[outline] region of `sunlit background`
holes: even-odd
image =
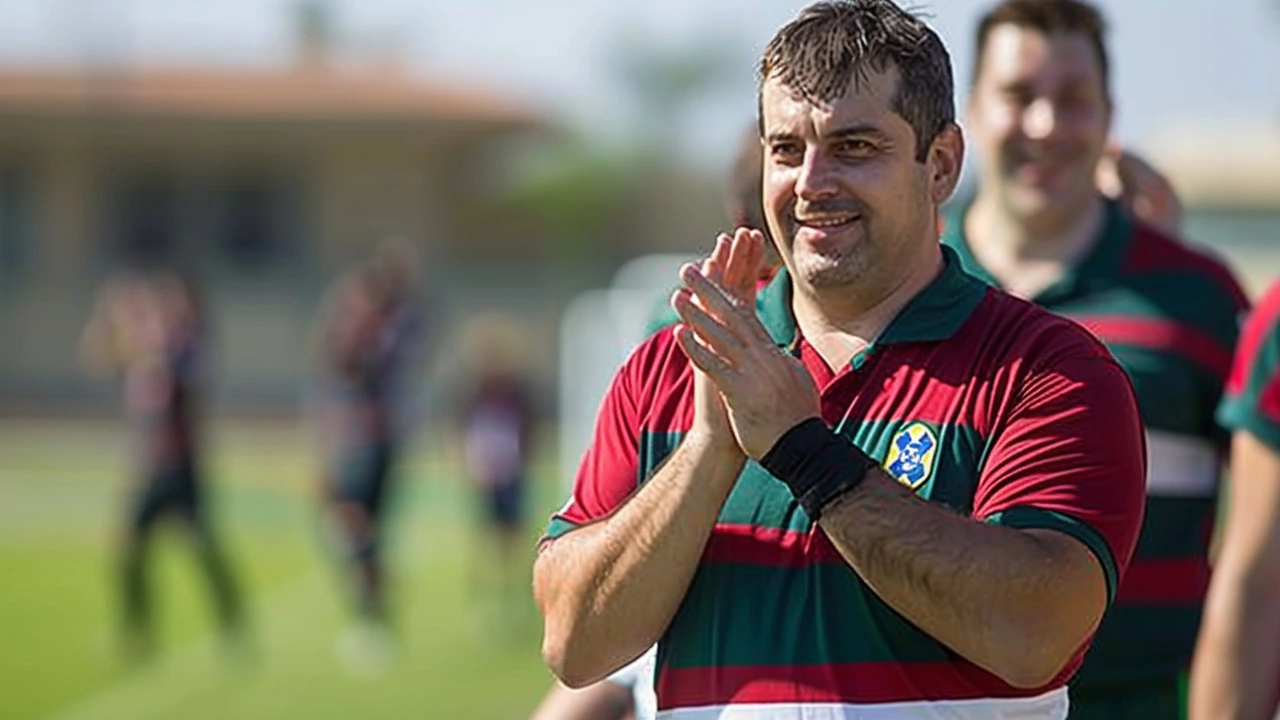
[[[342,717],[523,718],[552,681],[539,658],[540,627],[521,567],[514,606],[493,597],[506,591],[471,488],[461,476],[454,418],[485,328],[505,327],[504,350],[533,383],[540,418],[534,490],[525,508],[529,553],[546,517],[561,501],[605,383],[673,279],[677,259],[704,250],[727,223],[722,207],[728,164],[741,133],[755,119],[754,60],[773,31],[805,3],[756,0],[598,0],[309,0],[1,0],[0,10],[0,718],[100,719]],[[200,271],[216,333],[209,462],[215,522],[246,588],[256,651],[228,658],[217,643],[204,589],[182,541],[156,543],[160,654],[146,667],[122,666],[113,650],[115,545],[130,477],[130,442],[116,386],[84,375],[76,346],[101,282],[123,265],[179,261]],[[1280,272],[1280,4],[1270,0],[1114,0],[1100,3],[1110,18],[1118,138],[1168,174],[1188,205],[1188,238],[1223,253],[1254,294]],[[316,499],[321,460],[304,416],[309,345],[322,295],[335,276],[388,235],[406,237],[424,251],[429,348],[414,393],[419,423],[393,499],[393,594],[399,649],[395,663],[375,673],[354,672],[334,652],[349,615],[339,576],[324,553]],[[951,0],[921,6],[950,45],[962,96],[972,59],[972,27],[984,2]]]

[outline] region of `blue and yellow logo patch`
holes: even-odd
[[[938,442],[935,432],[923,422],[912,422],[895,435],[890,445],[884,465],[885,470],[898,481],[914,490],[928,480],[932,473],[937,452]]]

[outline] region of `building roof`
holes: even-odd
[[[0,115],[53,116],[176,117],[198,119],[269,121],[404,121],[449,120],[524,125],[540,121],[534,110],[513,98],[462,82],[433,82],[390,71],[360,73],[315,69],[256,70],[234,69],[101,69],[37,68],[33,69],[0,69]]]

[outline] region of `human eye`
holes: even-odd
[[[803,150],[798,142],[790,140],[779,140],[769,143],[769,152],[770,156],[774,161],[782,163],[788,163],[798,161],[803,154]]]

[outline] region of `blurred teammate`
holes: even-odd
[[[1190,687],[1190,720],[1271,720],[1280,714],[1280,282],[1269,290],[1244,328],[1225,396],[1217,416],[1234,433],[1231,458],[1231,488],[1228,512],[1195,657]]]
[[[149,546],[158,520],[175,520],[191,539],[213,595],[222,631],[230,638],[237,638],[242,622],[241,601],[226,560],[213,533],[206,504],[201,458],[201,421],[205,379],[202,367],[207,328],[200,296],[191,280],[168,270],[148,279],[132,275],[120,277],[104,286],[81,340],[81,359],[93,375],[121,378],[126,411],[135,429],[135,486],[131,489],[130,512],[123,538],[121,573],[126,648],[134,656],[147,655],[153,644],[148,584]]]
[[[1093,6],[1073,0],[1007,0],[988,11],[979,24],[968,128],[981,166],[976,197],[955,207],[945,220],[945,242],[955,248],[972,274],[1083,324],[1102,339],[1133,380],[1146,429],[1149,464],[1145,520],[1134,558],[1071,689],[1071,718],[1177,718],[1181,712],[1180,681],[1189,666],[1208,578],[1208,545],[1214,517],[1226,435],[1214,420],[1237,333],[1237,318],[1247,301],[1228,268],[1171,235],[1180,221],[1180,206],[1168,183],[1138,158],[1106,146],[1112,111],[1103,20]]]
[[[534,394],[528,378],[521,368],[521,341],[515,327],[503,322],[481,320],[472,327],[479,332],[473,347],[469,384],[458,407],[458,427],[462,442],[464,471],[479,500],[483,525],[476,544],[476,550],[497,550],[496,566],[488,556],[473,561],[473,577],[477,584],[492,570],[497,574],[498,590],[487,598],[496,601],[496,607],[507,620],[514,616],[512,602],[525,603],[523,576],[517,572],[526,566],[525,504],[529,479],[536,419]]]
[[[415,292],[421,266],[416,248],[397,236],[379,244],[372,257],[341,276],[328,296],[316,349],[321,377],[320,424],[326,457],[322,487],[323,509],[337,537],[343,565],[349,571],[358,624],[344,639],[340,651],[354,662],[377,661],[388,651],[386,577],[382,548],[386,500],[398,461],[402,453],[408,421],[409,380],[419,349],[421,317]]]

